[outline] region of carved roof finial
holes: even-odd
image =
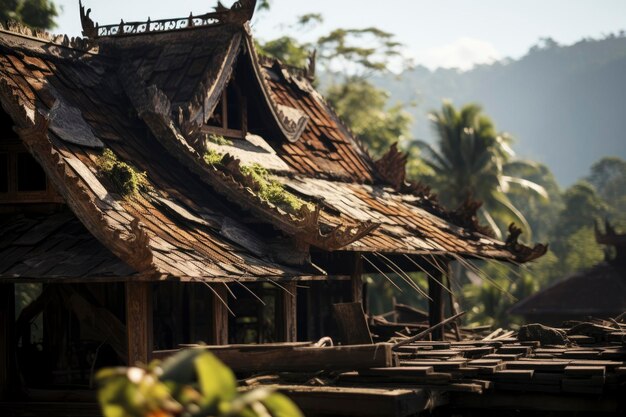
[[[316,68],[316,59],[317,51],[318,50],[314,49],[313,50],[309,55],[308,60],[308,66],[306,70],[306,77],[311,81],[315,80]]]
[[[241,25],[252,19],[256,6],[256,0],[239,0],[232,5],[230,9],[226,7],[219,1],[215,9],[216,12],[223,13],[222,19],[225,23],[229,23]]]
[[[510,223],[508,230],[509,234],[505,242],[505,248],[513,254],[518,262],[522,263],[534,260],[544,255],[548,249],[548,245],[538,244],[531,248],[518,242],[518,238],[522,233],[522,229],[518,227],[513,223]]]
[[[607,219],[605,222],[605,233],[601,232],[597,220],[594,224],[596,242],[603,245],[612,246],[615,248],[615,259],[610,260],[607,254],[607,259],[614,263],[626,264],[626,234],[619,234]]]
[[[85,13],[85,8],[82,4],[82,0],[79,0],[79,5],[80,15],[82,30],[82,35],[89,38],[93,39],[97,37],[98,33],[97,32],[97,24],[90,18],[91,8],[89,8]]]
[[[398,142],[394,142],[387,152],[378,160],[374,162],[380,177],[386,182],[397,190],[400,190],[405,181],[406,173],[406,167],[408,155],[398,150]]]

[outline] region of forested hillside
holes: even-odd
[[[440,107],[442,98],[450,99],[458,106],[472,101],[481,104],[486,112],[496,121],[498,130],[510,132],[516,139],[515,147],[520,156],[543,162],[548,165],[562,185],[569,185],[587,173],[591,165],[603,156],[618,156],[626,159],[626,38],[622,33],[597,40],[586,39],[569,46],[562,46],[549,39],[543,40],[519,60],[508,60],[478,67],[466,72],[449,69],[430,70],[419,66],[403,73],[400,77],[380,76],[372,80],[377,85],[391,92],[391,102],[416,103],[411,110],[415,119],[413,130],[413,137],[433,141],[433,135],[426,113]]]

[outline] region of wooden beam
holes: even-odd
[[[286,343],[288,344],[256,345],[203,346],[236,372],[246,373],[251,372],[304,372],[326,370],[354,370],[394,366],[394,357],[391,344],[360,345],[327,347],[321,347],[303,346],[298,343]],[[168,351],[155,351],[154,356],[160,360],[178,352],[180,350],[170,350]]]
[[[213,290],[212,300],[212,321],[210,343],[213,345],[223,345],[228,344],[228,324],[229,314],[226,303],[228,303],[228,293],[226,284],[212,284],[211,286]]]
[[[221,108],[222,112],[222,127],[225,129],[229,128],[228,127],[228,102],[227,87],[223,89],[222,94],[222,104]]]
[[[223,136],[227,138],[236,139],[245,139],[245,134],[241,130],[226,128],[214,126],[205,125],[200,128],[203,133],[213,134]]]
[[[279,340],[286,342],[293,342],[297,341],[297,288],[295,282],[288,282],[283,284],[284,290],[280,290],[277,306],[276,315],[276,324]]]
[[[443,285],[443,275],[441,271],[435,269],[433,272],[428,275],[428,294],[430,298],[429,303],[429,325],[431,328],[444,320]],[[439,327],[432,332],[432,336],[433,340],[443,340],[444,331],[443,327]]]
[[[16,384],[15,375],[15,294],[13,284],[1,284],[0,287],[0,399],[4,399],[9,398],[12,389]]]
[[[126,321],[128,352],[128,362],[129,366],[133,366],[137,363],[147,364],[151,359],[151,353],[153,349],[153,321],[152,298],[152,284],[145,282],[126,282]]]
[[[355,256],[353,268],[350,279],[351,279],[351,300],[354,302],[363,303],[363,283],[362,279],[363,267],[363,261],[362,257],[360,253],[355,253],[354,256]]]
[[[319,387],[276,385],[268,388],[275,388],[294,401],[306,416],[341,416],[402,417],[418,415],[434,403],[441,404],[441,400],[433,401],[440,394],[434,393],[429,393],[424,390],[404,389],[392,389],[337,387]]]

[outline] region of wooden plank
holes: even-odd
[[[402,361],[401,364],[403,366],[428,366],[432,367],[437,372],[450,372],[467,366],[465,360],[449,360],[441,361],[433,360],[429,361],[425,360],[410,360],[408,361]]]
[[[619,403],[619,398],[615,396],[611,398],[607,396],[586,396],[562,394],[534,393],[514,392],[516,393],[496,392],[479,395],[475,395],[463,393],[450,393],[450,402],[456,408],[462,409],[466,408],[486,410],[490,409],[534,410],[544,413],[551,411],[591,412],[590,416],[602,413],[614,413],[618,411]]]
[[[603,366],[566,366],[564,372],[566,376],[588,376],[597,375],[604,376],[606,372],[606,368]]]
[[[424,376],[430,374],[434,371],[432,366],[408,366],[404,367],[373,368],[368,369],[359,371],[359,375],[366,376]]]
[[[355,302],[353,303],[343,303],[333,304],[333,312],[339,332],[339,336],[340,342],[347,345],[368,344],[373,344],[372,338],[363,309],[361,302]]]
[[[506,362],[507,369],[528,369],[538,371],[550,372],[555,371],[563,371],[565,367],[569,365],[569,362],[563,361],[513,361],[509,362]]]
[[[515,382],[522,381],[529,381],[533,378],[534,370],[501,370],[495,372],[493,376],[494,379],[499,380],[504,382],[507,381],[511,381]]]
[[[297,341],[297,296],[296,298],[297,291],[296,282],[288,282],[282,285],[285,289],[280,292],[276,315],[276,323],[279,340],[286,342],[293,342]]]
[[[279,386],[278,386],[269,386],[284,394],[294,401],[307,417],[323,415],[342,416],[379,417],[402,417],[416,415],[425,410],[430,401],[429,396],[422,390],[364,388],[332,387]]]
[[[128,351],[128,363],[130,367],[138,363],[147,364],[151,359],[151,355],[153,348],[153,333],[152,320],[153,316],[152,305],[152,284],[144,282],[126,282],[126,320]]]
[[[214,345],[224,345],[228,343],[228,317],[229,313],[226,304],[228,301],[228,292],[226,286],[228,284],[210,284],[213,291],[211,302],[212,320],[212,325],[210,331],[210,343]]]
[[[383,343],[374,345],[364,345],[324,347],[301,346],[297,344],[277,345],[234,345],[221,347],[205,346],[201,348],[207,349],[235,371],[243,373],[252,372],[304,372],[326,370],[356,370],[381,367],[389,367],[394,365],[394,359],[390,344]],[[162,359],[178,351],[158,351],[154,353],[155,358]]]

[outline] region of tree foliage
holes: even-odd
[[[451,208],[455,208],[468,198],[483,202],[480,214],[498,235],[501,228],[512,222],[521,224],[529,236],[531,231],[527,219],[512,202],[510,196],[520,192],[526,195],[532,192],[547,199],[547,194],[544,188],[538,184],[527,179],[507,174],[515,167],[533,168],[532,163],[514,158],[514,153],[511,147],[512,139],[507,133],[497,133],[493,123],[482,111],[481,107],[475,104],[468,104],[457,110],[451,102],[444,102],[440,110],[431,113],[432,125],[437,135],[437,146],[434,147],[423,141],[414,142],[424,151],[424,162],[433,172],[426,182],[432,184],[437,192],[442,203]]]
[[[375,156],[379,156],[385,152],[392,143],[405,140],[409,134],[409,127],[412,120],[401,104],[388,107],[388,93],[375,87],[366,80],[358,78],[351,78],[342,83],[330,85],[326,93],[326,98],[333,106],[337,113]]]
[[[550,249],[547,254],[524,269],[519,270],[516,277],[508,268],[497,268],[492,265],[480,265],[482,270],[494,280],[500,288],[505,289],[517,299],[523,299],[531,293],[566,278],[573,273],[587,269],[604,259],[606,250],[595,241],[594,223],[604,218],[610,219],[613,223],[622,224],[622,231],[626,231],[623,224],[622,196],[626,195],[626,161],[612,157],[602,159],[592,166],[590,175],[562,192],[554,182],[550,171],[545,167],[533,178],[546,187],[552,199],[534,207],[531,199],[519,198],[519,202],[526,200],[528,210],[524,211],[530,223],[540,225],[540,232],[543,240],[550,243]],[[509,308],[514,304],[515,300],[506,296],[489,281],[478,285],[465,284],[463,294],[463,303],[465,308],[469,309],[468,319],[475,324],[485,324],[489,323],[500,326],[508,326],[520,319],[508,315]],[[522,286],[533,291],[519,291],[520,283],[526,282],[531,284]],[[500,298],[495,298],[494,293],[500,293]]]
[[[56,27],[55,19],[58,15],[58,10],[55,4],[50,0],[0,0],[0,20],[4,22],[8,20],[15,20],[33,28],[50,29]]]
[[[308,43],[298,41],[295,37],[288,35],[256,44],[260,53],[277,58],[286,64],[297,67],[306,67],[311,53],[317,51],[316,62],[324,76],[325,96],[340,117],[362,141],[376,157],[384,153],[391,144],[408,139],[412,119],[401,104],[390,105],[388,93],[369,82],[368,77],[373,74],[388,71],[390,58],[400,57],[402,45],[396,41],[393,35],[374,27],[366,28],[338,28],[318,37],[316,41]],[[296,24],[290,27],[296,30],[308,30],[323,22],[323,17],[315,12],[298,17]]]

